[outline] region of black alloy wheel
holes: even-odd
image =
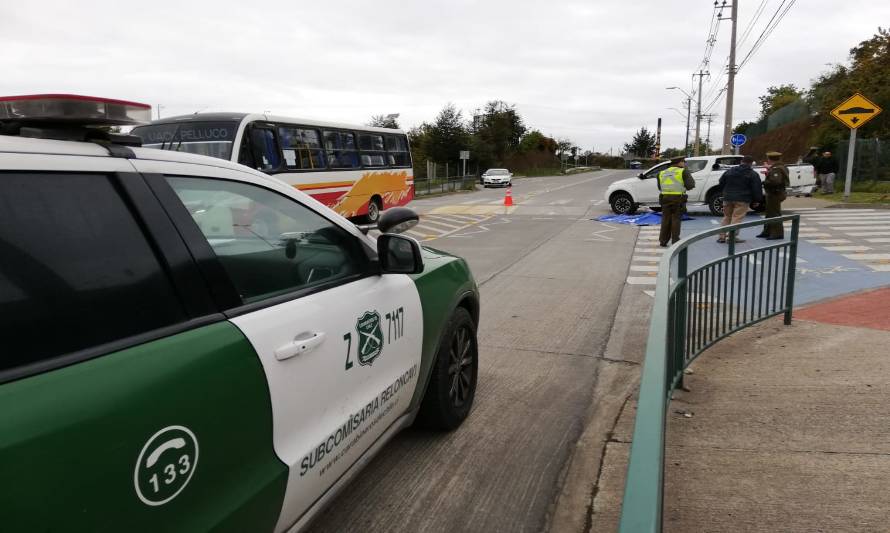
[[[464,307],[458,307],[453,313],[441,339],[437,355],[432,367],[429,383],[423,399],[417,421],[420,426],[443,430],[452,430],[458,427],[468,416],[474,400],[478,375],[478,347],[476,333],[476,325],[469,312]]]

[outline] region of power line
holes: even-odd
[[[760,48],[773,31],[787,14],[789,10],[793,7],[797,0],[792,0],[779,15],[779,12],[787,0],[783,0],[761,34],[752,46],[748,53],[740,63],[738,68],[741,69]]]
[[[768,0],[761,0],[761,2],[748,24],[739,42],[738,46],[742,46],[750,35],[753,29],[763,12]]]
[[[726,88],[725,84],[720,85],[728,71],[729,63],[729,58],[727,57],[722,68],[720,70],[720,74],[710,87],[704,100],[715,98],[715,101]],[[761,0],[751,19],[745,29],[740,39],[739,46],[743,44],[751,34],[753,29],[764,11],[769,0]]]

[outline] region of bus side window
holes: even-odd
[[[248,131],[254,161],[252,167],[262,171],[269,171],[278,169],[281,164],[281,158],[274,132],[273,130],[265,128],[251,127]]]

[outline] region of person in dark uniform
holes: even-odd
[[[685,156],[671,158],[671,165],[666,169],[659,172],[657,185],[660,191],[659,201],[662,209],[659,242],[661,247],[667,247],[669,239],[673,244],[679,241],[682,217],[687,199],[686,191],[695,188],[695,182],[690,172],[685,166]]]
[[[790,181],[787,167],[780,160],[782,154],[778,152],[767,152],[768,168],[763,184],[765,195],[765,218],[781,217],[781,204],[786,198],[786,188],[790,186]],[[780,222],[765,224],[763,233],[756,236],[770,240],[784,239],[784,225]]]

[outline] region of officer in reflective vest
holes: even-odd
[[[676,157],[671,159],[671,166],[658,173],[658,187],[661,192],[659,199],[662,211],[662,216],[659,240],[661,247],[667,247],[669,239],[673,244],[679,240],[682,216],[685,211],[685,204],[687,200],[686,191],[695,188],[695,182],[690,172],[685,166],[685,157]]]

